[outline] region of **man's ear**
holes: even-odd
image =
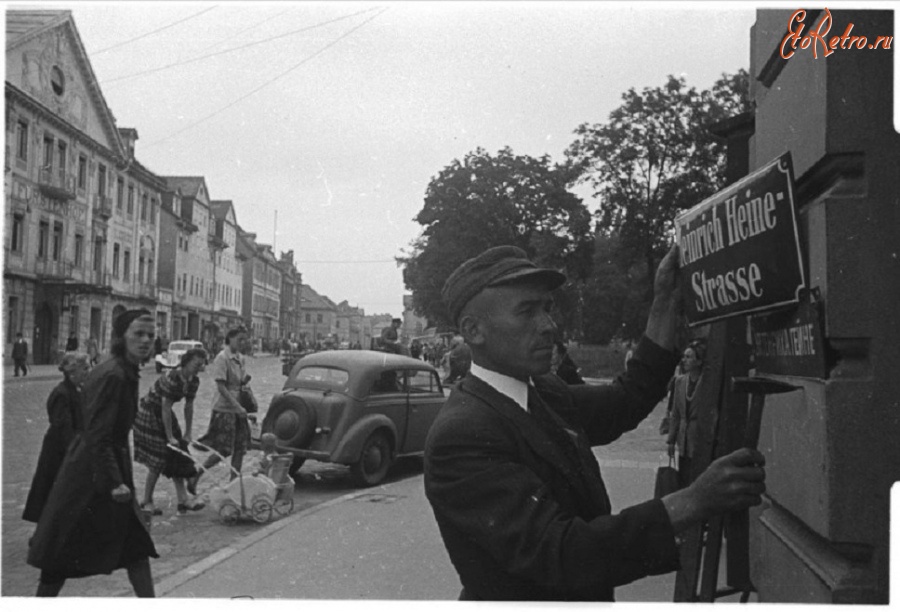
[[[481,319],[477,316],[472,314],[466,314],[461,319],[459,323],[459,331],[467,344],[474,346],[479,346],[483,344],[485,340],[483,332],[483,327]]]

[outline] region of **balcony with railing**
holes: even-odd
[[[48,260],[49,259],[36,259],[34,266],[34,271],[39,277],[57,279],[70,279],[73,275],[74,265],[72,262]]]
[[[99,217],[105,219],[109,219],[112,215],[113,211],[112,200],[110,197],[98,194],[93,194],[92,199],[92,205],[94,214]]]
[[[74,176],[62,169],[56,169],[52,167],[44,167],[39,170],[38,181],[38,185],[41,192],[48,197],[60,200],[71,200],[76,198],[76,181]]]

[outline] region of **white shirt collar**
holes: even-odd
[[[528,384],[515,378],[484,368],[473,362],[470,368],[470,373],[480,379],[500,393],[510,398],[525,411],[528,412]]]

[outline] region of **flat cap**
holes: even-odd
[[[557,270],[539,267],[529,260],[523,250],[514,246],[499,246],[488,249],[479,255],[464,262],[449,276],[442,289],[442,296],[453,322],[458,323],[460,314],[467,303],[485,288],[528,281],[542,282],[551,290],[561,286],[566,280],[566,276]]]

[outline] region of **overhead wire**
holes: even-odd
[[[95,56],[131,43],[168,29],[174,26],[189,20],[193,19],[218,7],[218,5],[214,5],[199,12],[179,20],[157,29],[138,36],[96,51],[90,52],[90,55]]]
[[[376,14],[350,29],[336,39],[279,74],[263,83],[246,94],[236,99],[230,103],[175,132],[159,140],[150,143],[145,147],[151,147],[169,140],[203,123],[229,109],[285,76],[312,60],[354,33],[385,12],[389,8],[383,8]]]
[[[200,50],[200,52],[204,52],[210,49],[214,48],[239,36],[262,25],[279,17],[295,9],[297,7],[293,7],[278,13],[252,25],[240,30],[233,35],[207,46]]]
[[[101,84],[105,85],[146,75],[151,74],[172,68],[193,63],[213,57],[237,51],[297,34],[370,12],[378,9],[377,7],[363,10],[357,12],[321,22],[292,31],[238,46],[175,62],[162,66],[145,70],[127,75],[116,77],[102,81]]]

